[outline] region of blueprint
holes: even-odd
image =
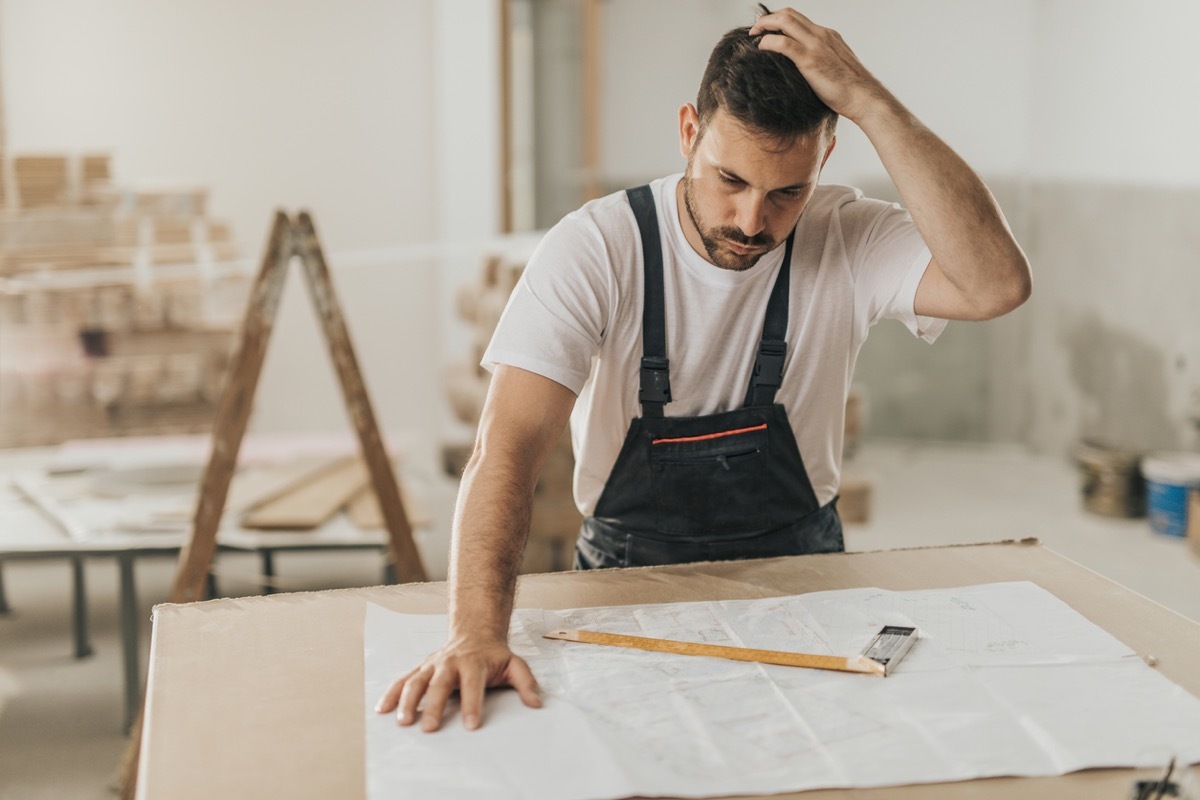
[[[991,776],[1047,776],[1093,767],[1162,766],[1172,755],[1187,763],[1200,762],[1200,700],[1163,677],[1127,647],[1034,583],[1020,582],[907,592],[855,589],[755,600],[514,612],[510,634],[513,650],[528,661],[541,686],[544,708],[527,710],[511,690],[488,693],[483,728],[468,733],[451,705],[443,730],[429,735],[371,710],[390,682],[445,642],[447,617],[398,614],[370,604],[365,623],[366,768],[369,800],[409,797],[588,800],[642,796],[698,797],[952,781]],[[541,638],[549,629],[574,628],[744,647],[846,656],[856,655],[884,625],[916,626],[921,638],[889,678],[621,649]]]

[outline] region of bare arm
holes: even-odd
[[[453,529],[450,571],[450,630],[447,644],[393,684],[376,705],[379,713],[397,712],[400,725],[414,724],[421,701],[421,729],[432,732],[440,726],[446,703],[455,689],[460,692],[464,725],[471,730],[479,726],[485,688],[509,684],[517,689],[523,701],[532,708],[540,705],[536,683],[526,663],[509,650],[507,639],[519,567],[529,529],[533,490],[544,463],[564,430],[576,397],[569,389],[541,376],[513,367],[499,366],[491,382],[473,452],[465,470],[457,502]]]
[[[764,34],[759,47],[784,54],[792,60],[821,100],[833,110],[857,124],[869,138],[904,201],[933,257],[917,292],[914,310],[918,315],[952,319],[982,320],[1001,316],[1023,303],[1032,291],[1029,264],[987,186],[953,150],[927,128],[866,70],[837,32],[817,25],[795,10],[787,9],[760,17],[750,33]]]

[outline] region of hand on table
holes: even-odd
[[[423,663],[394,682],[376,705],[376,713],[389,713],[396,710],[399,725],[413,725],[419,717],[424,732],[436,731],[440,727],[447,702],[456,689],[460,694],[463,723],[468,730],[474,730],[481,724],[483,697],[487,688],[509,686],[515,688],[525,705],[535,709],[542,705],[536,681],[526,662],[514,654],[504,641],[474,641],[464,638],[450,640],[443,648],[427,657]]]

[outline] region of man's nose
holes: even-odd
[[[735,222],[737,226],[746,237],[752,237],[762,232],[766,226],[766,222],[764,210],[765,206],[765,197],[755,192],[744,192],[738,207]]]

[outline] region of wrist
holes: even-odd
[[[915,120],[909,111],[896,97],[880,86],[877,91],[867,93],[866,98],[855,107],[852,112],[844,115],[858,126],[869,137],[888,131],[895,130],[899,127],[913,124]]]
[[[478,643],[507,642],[510,619],[509,613],[500,618],[492,607],[485,611],[466,608],[452,608],[450,615],[449,638],[453,640],[463,640]]]
[[[507,646],[507,631],[500,633],[491,629],[484,629],[473,627],[464,628],[452,626],[449,631],[448,642],[478,646],[487,646],[499,644]]]

